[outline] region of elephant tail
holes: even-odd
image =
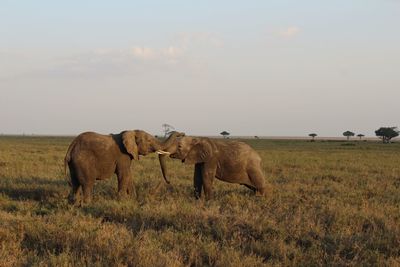
[[[72,143],[70,145],[66,153],[64,160],[64,171],[65,177],[69,185],[72,186],[71,176],[70,178],[68,175],[67,168],[71,159],[71,152],[75,146],[76,142],[76,139],[74,139]]]

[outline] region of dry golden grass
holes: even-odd
[[[330,265],[337,266],[400,265],[400,143],[387,145],[367,142],[320,142],[265,140],[246,140],[262,155],[266,177],[273,187],[273,193],[266,198],[255,197],[247,188],[215,181],[215,200],[206,203],[194,200],[192,192],[192,167],[183,165],[177,161],[169,160],[172,187],[162,186],[158,192],[152,192],[162,179],[156,156],[143,158],[133,166],[138,194],[138,199],[117,200],[115,178],[96,183],[93,203],[80,209],[67,205],[68,186],[63,173],[63,159],[71,138],[17,137],[0,137],[0,266],[266,266],[311,266]]]

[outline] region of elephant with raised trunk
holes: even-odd
[[[236,141],[219,140],[202,137],[192,137],[186,136],[177,139],[168,147],[164,150],[173,158],[178,159],[187,164],[195,164],[194,177],[194,186],[196,198],[200,198],[203,188],[206,200],[212,199],[212,191],[214,178],[227,182],[240,184],[245,186],[252,190],[258,195],[264,195],[268,192],[261,166],[261,159],[257,152],[248,145],[242,142]]]
[[[120,197],[132,194],[136,194],[132,178],[131,167],[131,160],[139,160],[139,156],[145,156],[150,153],[161,151],[166,147],[171,146],[177,137],[184,136],[185,133],[173,132],[165,142],[161,142],[156,138],[143,130],[132,130],[130,131],[124,131],[118,134],[103,135],[93,132],[85,132],[76,137],[70,145],[66,154],[64,164],[66,173],[68,165],[70,173],[70,182],[72,189],[69,199],[74,204],[78,202],[81,191],[83,194],[83,202],[87,203],[91,201],[91,194],[95,181],[107,179],[115,173],[118,179],[118,193]],[[166,171],[165,160],[167,156],[165,153],[159,153],[159,160],[163,176],[166,182],[169,183]]]

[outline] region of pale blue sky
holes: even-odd
[[[372,136],[374,130],[381,126],[400,126],[399,106],[400,88],[400,0],[273,1],[50,1],[0,1],[0,133],[73,134],[89,130],[105,133],[116,132],[126,129],[143,129],[158,135],[164,122],[190,134],[201,135],[215,135],[225,129],[235,135],[286,136],[302,136],[314,131],[323,136],[339,136],[345,129]]]

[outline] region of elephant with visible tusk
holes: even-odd
[[[202,137],[192,137],[187,136],[178,138],[168,147],[166,147],[164,154],[170,154],[170,158],[180,159],[183,163],[190,164],[195,164],[194,177],[194,183],[195,197],[200,199],[203,188],[206,200],[212,199],[212,190],[214,178],[227,182],[240,184],[246,186],[258,195],[266,195],[269,187],[266,185],[264,175],[261,168],[261,159],[257,152],[248,145],[242,142],[236,141],[219,140]]]
[[[64,162],[65,174],[68,166],[70,173],[70,182],[72,189],[69,199],[72,203],[76,204],[79,200],[80,193],[83,192],[83,202],[88,204],[91,200],[91,194],[95,181],[107,179],[115,173],[118,179],[118,193],[120,197],[136,193],[132,179],[131,169],[130,168],[132,160],[139,160],[139,155],[146,156],[147,154],[156,152],[159,156],[159,160],[163,176],[166,182],[169,183],[167,171],[165,163],[167,156],[163,149],[172,145],[176,138],[184,136],[185,133],[173,132],[165,142],[161,142],[156,138],[143,130],[133,130],[129,131],[124,131],[118,134],[103,135],[93,132],[86,132],[81,134],[74,139],[70,145],[66,154]]]

